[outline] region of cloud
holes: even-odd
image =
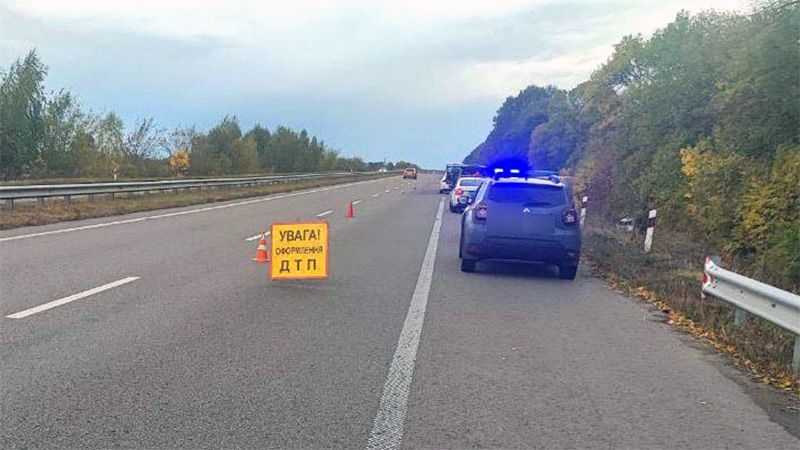
[[[204,128],[228,113],[239,114],[243,120],[306,127],[346,150],[351,148],[372,155],[437,162],[458,159],[486,135],[499,102],[534,82],[570,88],[583,80],[612,54],[613,45],[626,34],[649,34],[671,21],[680,9],[744,9],[748,0],[678,0],[672,1],[638,0],[441,0],[437,1],[307,0],[279,1],[140,0],[135,2],[88,0],[0,0],[0,68],[34,46],[51,68],[48,84],[70,89],[93,108],[117,110],[129,122],[140,116],[152,116],[166,125],[194,122]]]
[[[506,14],[520,8],[548,2],[525,0],[510,0],[491,2],[480,0],[399,1],[377,2],[366,0],[297,0],[293,1],[207,0],[138,0],[134,2],[121,2],[101,0],[72,0],[68,2],[54,2],[50,0],[6,0],[7,6],[18,14],[50,20],[81,21],[97,29],[126,28],[172,37],[220,36],[245,38],[253,33],[261,35],[324,23],[347,22],[352,18],[375,20],[385,24],[417,26],[432,22],[449,21]]]
[[[465,67],[461,75],[465,81],[473,86],[473,94],[479,97],[493,97],[500,93],[506,93],[512,95],[531,84],[546,85],[550,84],[563,87],[572,87],[586,80],[584,74],[589,73],[608,57],[612,49],[610,45],[602,45],[577,54],[566,54],[543,59],[534,58],[518,61],[506,61],[478,63]]]

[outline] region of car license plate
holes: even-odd
[[[523,230],[525,234],[532,235],[545,235],[552,234],[554,230],[554,220],[552,215],[548,215],[526,214],[523,223]]]

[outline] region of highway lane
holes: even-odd
[[[365,444],[401,322],[406,312],[439,196],[403,193],[397,178],[318,194],[161,220],[2,243],[3,314],[69,293],[58,285],[72,283],[78,290],[135,272],[141,280],[23,319],[2,319],[2,393],[0,447],[207,447],[359,447]],[[332,278],[326,281],[270,283],[263,267],[250,262],[256,245],[243,240],[271,220],[313,219],[319,212],[335,208],[337,212],[326,217],[331,223]],[[370,198],[356,206],[356,219],[344,218],[348,200]],[[55,260],[48,262],[29,248],[52,248]],[[18,264],[34,269],[39,258],[44,266],[33,274],[22,274]],[[68,280],[70,276],[83,276],[84,284]],[[59,265],[80,266],[53,273]]]
[[[40,297],[51,297],[80,290],[82,286],[97,286],[123,277],[114,278],[123,270],[138,270],[138,266],[149,267],[162,261],[166,253],[181,251],[184,256],[183,261],[174,261],[179,267],[189,261],[199,264],[214,264],[216,246],[223,251],[229,250],[232,243],[241,241],[267,228],[271,222],[306,218],[310,219],[323,210],[335,209],[338,218],[344,216],[347,203],[364,195],[400,185],[397,179],[371,181],[354,185],[326,187],[299,193],[289,193],[257,199],[239,200],[217,204],[174,209],[165,211],[140,213],[128,216],[72,222],[56,225],[0,232],[0,240],[40,233],[136,220],[141,221],[100,228],[79,230],[62,234],[38,236],[12,241],[0,242],[0,254],[4,260],[15,262],[0,266],[1,279],[15,281],[3,285],[4,300],[2,313],[6,316],[10,309],[30,306],[38,302]],[[201,257],[190,260],[189,256],[202,249],[206,252]],[[242,252],[252,252],[249,246],[242,246]],[[28,289],[37,285],[37,290],[32,292]],[[33,292],[38,298],[29,298]]]
[[[187,448],[362,448],[366,445],[425,255],[440,200],[434,176],[422,176],[415,191],[404,192],[397,178],[95,229],[0,242],[0,407],[2,448],[106,448],[110,447]],[[444,214],[406,417],[405,447],[626,447],[735,446],[772,448],[796,446],[799,441],[770,420],[739,386],[724,376],[713,359],[654,320],[646,309],[614,294],[600,281],[582,273],[574,283],[558,280],[553,272],[493,264],[488,272],[462,275],[457,266],[458,215]],[[322,214],[331,223],[331,280],[272,283],[266,279],[265,267],[251,262],[256,242],[248,240],[273,221],[313,219]],[[129,283],[19,320],[5,315],[130,276],[141,277]],[[120,220],[106,219],[4,232],[0,238]],[[122,220],[203,209],[195,207],[125,216]],[[359,200],[354,221],[344,218],[348,201]]]
[[[437,262],[409,407],[409,421],[404,442],[405,448],[518,448],[541,447],[570,448],[798,448],[800,441],[775,422],[737,384],[722,373],[719,358],[691,345],[691,338],[677,334],[658,313],[624,298],[583,270],[573,282],[558,279],[555,268],[543,266],[522,266],[500,262],[480,262],[477,274],[460,273],[458,254],[460,215],[448,214],[443,222]]]

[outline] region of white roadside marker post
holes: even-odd
[[[582,196],[582,201],[580,215],[580,227],[583,228],[584,226],[586,214],[586,210],[588,202],[588,196]]]
[[[656,219],[656,209],[649,210],[648,219],[648,226],[646,230],[645,242],[644,243],[644,250],[647,254],[650,250],[652,245],[653,235]]]

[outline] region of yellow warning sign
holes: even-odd
[[[270,265],[271,279],[303,279],[328,278],[328,253],[329,247],[327,222],[299,222],[297,223],[274,223],[271,227],[272,255]]]

